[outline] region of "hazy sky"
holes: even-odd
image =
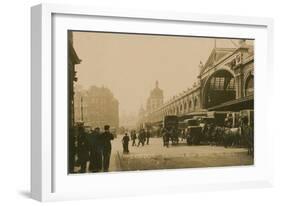
[[[214,38],[205,38],[166,36],[125,34],[103,33],[91,32],[73,32],[74,47],[82,63],[76,66],[78,80],[77,84],[82,86],[86,89],[92,85],[108,87],[119,101],[120,104],[119,109],[121,113],[137,113],[142,104],[145,108],[146,101],[150,92],[155,86],[156,79],[159,81],[159,86],[164,92],[164,99],[166,100],[188,88],[196,81],[199,70],[198,66],[200,61],[205,62],[214,47]],[[221,39],[216,41],[216,47],[235,47],[233,43],[227,39]],[[237,39],[233,41],[237,44]]]

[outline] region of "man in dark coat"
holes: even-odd
[[[103,170],[104,172],[108,172],[110,160],[111,152],[111,140],[115,139],[114,138],[113,134],[109,132],[110,127],[109,125],[105,125],[104,127],[104,131],[101,135],[102,149],[102,162]]]
[[[87,134],[82,126],[78,128],[78,160],[80,164],[80,173],[85,173],[87,168],[87,163],[89,159],[89,145],[87,137],[90,134]]]
[[[129,144],[129,140],[130,142],[129,137],[126,132],[125,135],[122,140],[123,148],[123,152],[124,154],[128,154],[129,152],[129,148],[128,150]]]
[[[151,136],[151,134],[149,130],[147,130],[146,135],[146,144],[149,145],[149,140]]]
[[[166,147],[164,146],[169,147],[169,136],[170,138],[169,129],[171,128],[164,128],[162,132],[163,140],[163,146]]]
[[[90,147],[90,163],[89,170],[94,171],[92,172],[97,172],[101,171],[102,167],[102,150],[101,145],[102,147],[100,129],[98,126],[91,134],[89,139]]]
[[[243,140],[245,140],[247,145],[248,151],[248,155],[250,155],[254,156],[254,131],[252,127],[248,124],[249,120],[248,122],[248,117],[243,117],[242,120],[241,133]]]
[[[136,138],[137,140],[136,131],[134,130],[132,130],[131,134],[132,146],[136,146]]]
[[[139,148],[140,144],[143,146],[144,146],[145,138],[145,133],[144,129],[141,129],[138,136],[138,145],[137,145]]]

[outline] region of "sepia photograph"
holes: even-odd
[[[224,37],[167,35],[161,34],[146,34],[68,30],[68,106],[68,166],[67,170],[70,174],[177,169],[237,166],[245,166],[254,165],[254,62],[255,40]]]

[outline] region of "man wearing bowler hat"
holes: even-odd
[[[101,136],[102,144],[102,162],[103,170],[104,172],[108,172],[110,160],[111,152],[111,140],[115,139],[112,133],[110,133],[110,127],[109,125],[105,125],[104,127],[104,131]]]

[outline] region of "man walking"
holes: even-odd
[[[123,152],[124,154],[128,154],[129,152],[129,148],[128,150],[129,144],[129,137],[126,132],[125,135],[122,140],[123,148]]]
[[[144,129],[141,129],[138,136],[138,145],[137,145],[139,148],[140,144],[143,146],[144,146],[145,138],[145,133]]]
[[[147,130],[146,135],[146,144],[149,145],[149,140],[151,135],[149,130]]]
[[[134,129],[131,133],[132,146],[136,146],[136,138],[137,140],[136,132]]]
[[[114,138],[113,134],[109,132],[110,127],[109,125],[105,125],[104,127],[104,131],[101,135],[102,149],[102,162],[103,170],[104,172],[108,172],[110,160],[111,152],[111,140],[115,139]]]

